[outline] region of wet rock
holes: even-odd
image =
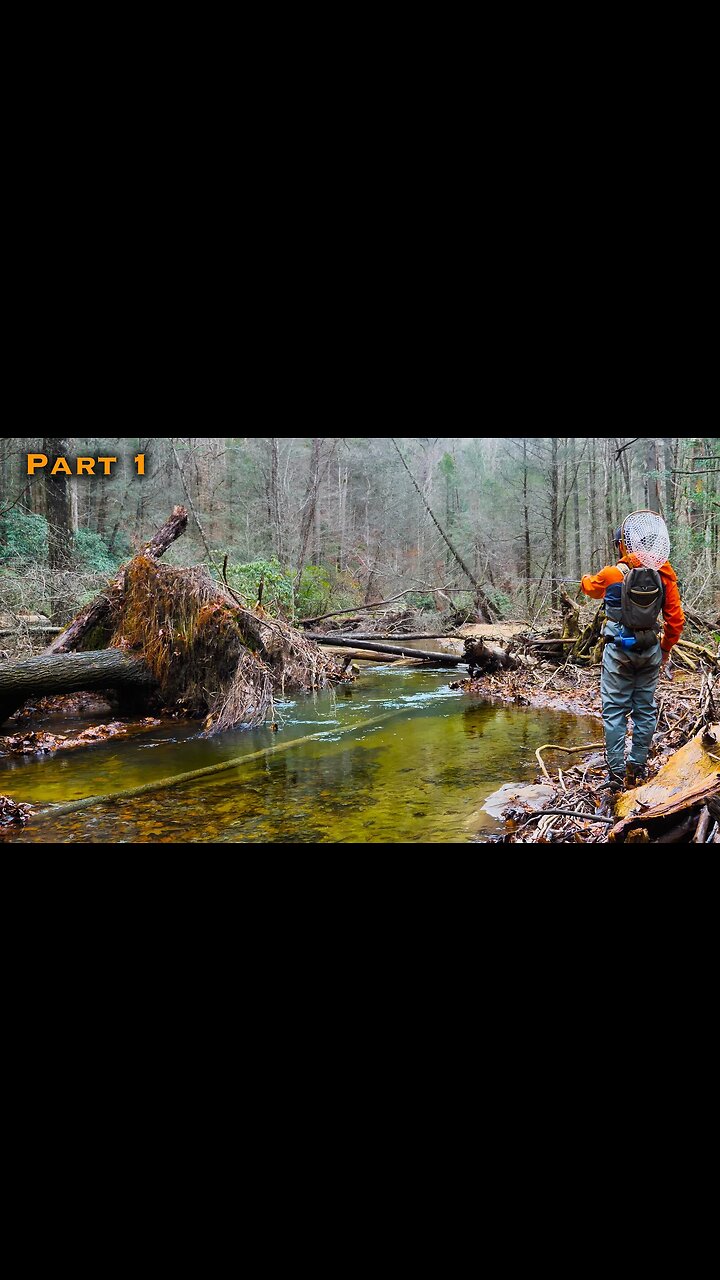
[[[503,810],[510,804],[516,804],[526,808],[528,812],[533,812],[543,809],[553,798],[555,791],[554,787],[547,784],[528,784],[510,783],[504,785],[486,799],[481,810],[496,818],[503,817]]]

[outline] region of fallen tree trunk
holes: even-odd
[[[47,633],[60,633],[64,628],[47,625],[49,626],[34,626],[26,627],[4,628],[0,629],[0,636],[17,635],[17,636],[26,634],[42,632]]]
[[[116,688],[122,690],[131,690],[140,695],[146,695],[156,682],[145,662],[138,658],[129,656],[116,648],[79,654],[43,655],[20,662],[0,666],[0,726],[30,697],[39,697],[48,694],[61,694],[96,688]]]
[[[338,660],[342,660],[344,668],[349,663],[353,661],[385,662],[389,655],[365,650],[361,648],[346,650],[339,648],[337,655]],[[332,652],[332,645],[328,643],[325,647],[328,651]]]
[[[105,592],[80,613],[43,655],[49,661],[82,648],[101,650],[104,644],[113,653],[142,660],[154,680],[163,704],[204,720],[205,732],[214,733],[241,725],[252,728],[274,714],[274,697],[292,690],[318,690],[332,683],[354,678],[339,662],[287,623],[266,613],[259,605],[249,610],[228,585],[215,580],[204,565],[183,569],[161,564],[156,560],[187,526],[187,511],[179,506],[141,553],[136,555],[110,582]],[[87,669],[78,684],[52,683],[42,691],[62,691],[116,683],[111,679],[87,679]],[[36,684],[26,690],[10,690],[2,707],[5,717],[26,697],[41,690]]]
[[[508,669],[516,670],[522,665],[520,661],[510,650],[511,641],[505,647],[487,642],[483,638],[471,637],[464,640],[464,658],[468,663],[470,677],[472,678],[475,671],[492,672]]]
[[[124,589],[125,567],[123,567],[111,581],[105,591],[88,605],[48,647],[44,653],[48,655],[66,653],[77,648],[85,637],[97,626],[106,622],[113,603],[121,597]],[[177,505],[169,518],[139,554],[156,561],[184,531],[187,525],[188,517],[186,509]]]
[[[517,669],[521,664],[519,659],[501,647],[484,642],[482,638],[471,637],[465,640],[465,652],[461,655],[447,654],[436,651],[418,649],[386,642],[377,642],[363,641],[362,650],[393,656],[433,661],[446,665],[456,666],[468,664],[471,676],[474,670],[493,671],[504,669]],[[326,646],[357,649],[359,644],[354,637],[331,637],[316,633],[306,633],[308,638]]]
[[[689,810],[695,810],[692,826],[697,824],[699,810],[706,805],[712,814],[715,804],[720,802],[720,774],[717,754],[712,750],[720,739],[720,722],[705,727],[674,753],[653,779],[639,787],[621,794],[615,805],[615,814],[618,819],[609,836],[610,841],[623,841],[632,827],[640,825],[652,827],[656,821],[682,815],[678,820],[682,823]]]
[[[364,641],[361,646],[365,650],[382,654],[436,661],[448,665],[458,665],[467,663],[469,659],[465,656],[451,655],[433,651],[413,649],[406,646]],[[319,644],[334,647],[358,649],[357,639],[324,635],[316,633],[305,633],[307,638],[315,641]]]

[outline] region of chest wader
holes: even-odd
[[[622,624],[621,597],[622,582],[609,587],[604,598],[607,618],[601,676],[602,713],[607,763],[610,774],[620,778],[624,777],[625,765],[624,755],[628,716],[632,714],[633,724],[632,744],[627,763],[640,771],[644,768],[656,723],[655,693],[662,657],[658,633],[654,628],[642,635],[641,646],[622,643],[633,636]],[[627,565],[618,565],[622,572],[627,573]]]

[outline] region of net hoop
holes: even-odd
[[[668,559],[670,551],[670,543],[669,534],[664,519],[656,512],[648,510],[642,510],[631,513],[622,524],[622,539],[629,553],[635,555],[643,566],[658,570]]]

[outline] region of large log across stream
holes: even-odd
[[[356,649],[360,648],[373,652],[395,656],[414,658],[454,666],[467,664],[472,674],[473,669],[494,670],[505,668],[517,668],[520,664],[517,658],[498,646],[488,644],[480,638],[466,639],[465,644],[465,652],[461,655],[448,654],[436,651],[424,650],[389,643],[364,641],[359,645],[356,638],[346,637],[316,633],[304,633],[310,638],[321,644]]]
[[[145,699],[154,682],[152,675],[144,661],[126,654],[116,648],[82,653],[47,656],[41,655],[20,662],[0,665],[0,727],[28,698],[103,688],[115,688],[126,694],[130,693],[138,695]]]
[[[457,665],[468,661],[466,657],[446,654],[439,652],[422,650],[385,642],[381,643],[363,641],[361,645],[354,639],[325,634],[305,632],[307,637],[319,643],[334,646],[356,649],[361,648],[376,653],[429,660],[433,660],[450,665]]]

